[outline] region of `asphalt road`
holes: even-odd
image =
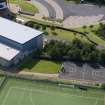
[[[69,16],[96,16],[100,14],[104,14],[104,17],[101,19],[104,20],[105,18],[105,7],[100,7],[96,5],[92,5],[82,4],[75,5],[77,4],[70,4],[63,1],[65,0],[53,0],[55,1],[60,5],[63,11],[64,16],[65,18]]]
[[[48,3],[44,0],[34,0],[38,2],[39,2],[45,6],[49,12],[49,18],[55,18],[56,17],[56,13],[53,7]]]

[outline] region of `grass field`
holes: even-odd
[[[24,2],[19,3],[19,5],[22,11],[28,12],[33,14],[38,13],[38,11],[37,7],[32,4],[28,3],[23,1]]]
[[[102,91],[96,90],[98,91],[94,90],[82,91],[78,89],[68,88],[66,88],[58,86],[58,84],[54,84],[35,81],[31,81],[16,79],[12,79],[10,78],[7,82],[3,88],[0,92],[0,105],[104,105],[104,93]]]
[[[95,42],[100,45],[105,46],[105,40],[95,34],[97,33],[93,32],[95,31],[101,26],[99,25],[94,25],[93,28],[87,26],[85,29],[81,27],[74,30],[76,30],[82,32],[88,32],[88,37]]]
[[[46,29],[46,33],[47,31],[49,35],[48,36],[48,37],[52,37],[56,39],[60,39],[64,40],[71,41],[76,38],[80,39],[80,40],[85,42],[89,42],[86,38],[85,36],[78,34],[76,34],[72,32],[60,29],[57,29],[57,28],[53,31],[52,32],[51,28],[47,27]],[[54,35],[55,32],[57,35]],[[54,33],[53,34],[53,32],[54,32]]]
[[[25,71],[32,72],[45,73],[51,73],[49,74],[54,73],[52,74],[57,73],[58,73],[58,72],[60,69],[60,64],[61,63],[52,61],[44,60],[37,60],[29,58],[27,60],[26,58],[20,66],[20,69]]]
[[[17,1],[19,0],[9,0],[9,3],[18,4],[20,6],[21,10],[22,11],[27,12],[33,14],[38,13],[38,8],[34,5],[25,1],[26,0]]]
[[[5,77],[4,76],[0,76],[0,86]]]

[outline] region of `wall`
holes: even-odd
[[[6,38],[2,36],[0,36],[0,42],[5,44],[16,49],[20,49],[18,50],[22,49],[22,45],[21,44],[11,40]]]
[[[22,45],[17,43],[15,43],[15,42],[0,36],[0,42],[4,43],[12,47],[17,49],[21,49],[21,52],[17,55],[10,61],[8,61],[2,58],[0,58],[0,63],[2,66],[6,66],[6,67],[17,64],[21,61],[22,61],[22,60],[26,55],[27,57],[29,53],[36,49],[41,49],[43,46],[43,35],[40,35],[36,37]]]
[[[37,49],[41,49],[43,46],[43,35],[42,34],[38,36],[29,41],[24,44],[23,45],[23,49],[26,50],[31,51]]]
[[[0,58],[0,65],[1,65],[6,67],[10,65],[10,62],[2,58]]]

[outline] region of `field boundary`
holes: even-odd
[[[51,94],[55,94],[52,92],[50,92],[46,90],[38,89],[29,89],[17,87],[9,87],[12,89],[17,89],[26,91],[35,92],[46,93]],[[66,93],[64,94],[68,95],[72,97],[75,97],[87,99],[94,99],[98,100],[103,101],[104,99],[92,97],[87,97],[80,95],[71,95]]]
[[[46,93],[47,92],[47,94],[55,94],[52,92],[46,91],[47,90],[37,89],[30,89],[18,87],[10,87],[8,90],[8,91],[5,97],[4,98],[3,103],[2,101],[2,105],[6,105],[5,104],[8,100],[9,94],[11,94],[13,88],[14,89],[23,90],[24,91],[22,96],[26,93],[24,92],[28,92],[26,91],[30,92],[29,95],[30,101],[32,104],[33,105],[34,105],[32,97],[31,93],[32,94],[34,92],[41,92]],[[102,101],[105,99],[91,97],[87,97],[80,95],[82,96],[78,95],[72,95],[65,93],[65,95],[67,95],[71,97],[82,98],[86,100],[96,100],[94,104],[94,105],[98,105],[98,101]],[[21,97],[19,101],[18,99],[18,105],[20,105],[21,103],[20,102],[21,99],[22,101]],[[20,104],[19,104],[19,103],[20,103]]]
[[[13,94],[11,93],[16,91],[19,92],[20,95],[21,89],[23,93],[21,94],[20,98],[16,101],[16,105],[21,105],[21,101],[24,99],[21,97],[24,97],[24,94],[27,93],[29,94],[29,97],[27,97],[30,101],[32,104],[33,105],[34,105],[33,96],[32,98],[33,94],[31,93],[35,92],[39,93],[42,94],[40,93],[51,95],[52,94],[53,96],[54,92],[49,90],[45,90],[41,88],[36,88],[30,87],[32,88],[26,87],[28,88],[24,87],[14,86],[15,85],[12,86],[9,84],[8,83],[9,87],[7,91],[7,93],[6,93],[1,105],[4,105],[8,103],[9,99],[9,95]],[[93,100],[93,104],[94,103],[93,105],[99,105],[98,104],[101,100],[103,103],[104,99],[105,98],[100,98],[99,96],[97,99],[97,96],[90,97],[92,96],[88,97],[90,96],[84,94],[83,95],[81,91],[79,95],[77,91],[75,91],[73,92],[76,93],[77,92],[77,94],[70,93],[71,94],[67,93],[64,93],[64,95],[68,95],[67,96],[79,99],[79,98],[82,99],[89,100]],[[58,92],[58,96],[59,95],[62,93]],[[16,96],[17,98],[19,97],[17,96]],[[87,90],[86,92],[88,92]]]
[[[21,79],[24,80],[33,81],[37,81],[41,82],[46,83],[46,82],[51,83],[56,85],[59,84],[71,85],[78,86],[86,86],[87,88],[91,88],[99,90],[103,89],[102,88],[98,86],[95,85],[98,84],[98,80],[97,82],[91,81],[86,81],[77,79],[79,80],[77,80],[71,79],[71,80],[56,78],[51,78],[41,77],[33,75],[20,74],[7,72],[2,71],[2,73],[0,70],[0,75],[3,76],[7,76],[7,78]],[[101,83],[100,84],[101,86]]]

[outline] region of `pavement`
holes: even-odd
[[[36,13],[35,16],[36,18],[41,19],[44,17],[49,17],[49,13],[48,9],[39,2],[36,0],[31,1],[32,5],[33,4],[38,8],[39,12],[40,13]]]
[[[28,75],[37,77],[42,78],[49,78],[47,79],[56,78],[54,79],[58,78],[58,74],[49,74],[39,73],[31,72],[21,71],[17,74],[24,75]]]
[[[8,6],[11,12],[15,13],[19,13],[18,12],[20,9],[18,5],[14,4],[9,4]]]
[[[44,6],[47,10],[49,14],[49,18],[55,18],[56,17],[56,13],[54,9],[49,3],[44,0],[31,0],[31,1],[36,3],[37,2],[38,2]],[[47,12],[45,11],[44,11],[45,13]]]
[[[68,3],[63,0],[32,0],[28,2],[35,4],[35,6],[37,6],[39,10],[39,13],[35,14],[34,18],[37,19],[41,20],[43,16],[53,19],[64,19],[64,21],[59,24],[63,26],[61,27],[70,28],[74,28],[81,27],[85,25],[94,25],[99,23],[105,20],[105,6],[100,7],[96,5],[88,4],[74,4]],[[11,10],[16,12],[20,9],[17,6],[11,5]]]
[[[63,12],[61,7],[56,1],[52,0],[45,0],[46,2],[52,6],[56,13],[56,18],[59,19],[63,19],[64,15],[63,17]]]
[[[81,27],[85,25],[87,26],[97,24],[101,21],[100,20],[105,16],[102,14],[95,16],[70,16],[63,21],[63,23],[62,23],[65,28],[76,28]]]

